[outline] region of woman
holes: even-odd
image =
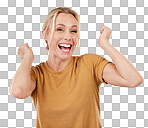
[[[109,43],[109,39],[111,34],[111,29],[104,26],[101,27],[99,40],[98,42],[101,48],[110,56],[114,63],[107,60],[103,57],[99,55],[93,54],[87,54],[80,56],[72,56],[75,49],[76,45],[79,46],[79,30],[80,26],[79,17],[75,11],[68,8],[63,7],[59,7],[52,10],[48,15],[44,23],[42,31],[43,37],[47,44],[47,48],[49,53],[48,60],[39,64],[34,67],[32,64],[34,57],[32,50],[29,48],[28,44],[21,45],[18,50],[18,55],[23,61],[15,75],[12,82],[10,91],[13,96],[17,98],[25,98],[29,96],[32,98],[37,112],[37,117],[36,128],[42,128],[101,128],[100,114],[99,97],[100,86],[102,82],[103,83],[124,87],[135,87],[141,84],[143,80],[141,76],[128,60],[122,55]]]

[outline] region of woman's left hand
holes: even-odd
[[[101,28],[100,32],[100,36],[98,42],[101,48],[104,49],[107,44],[109,44],[109,41],[112,31],[111,29],[107,27],[102,25]]]

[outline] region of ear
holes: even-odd
[[[47,40],[47,38],[46,34],[44,30],[42,30],[42,36],[44,40]]]

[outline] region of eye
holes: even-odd
[[[76,33],[78,32],[76,31],[70,31]]]
[[[57,29],[57,31],[63,31],[63,29]]]

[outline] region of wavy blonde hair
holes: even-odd
[[[78,23],[78,39],[80,38],[80,21],[79,16],[77,12],[69,8],[65,7],[59,7],[54,9],[49,12],[47,17],[46,18],[42,27],[43,35],[48,35],[49,31],[49,26],[51,22],[51,18],[53,17],[52,27],[51,30],[51,34],[49,42],[50,44],[51,42],[55,28],[55,21],[57,17],[58,14],[61,13],[72,14],[77,21]],[[45,40],[46,44],[47,44],[46,49],[47,50],[49,50],[49,48],[47,40]],[[77,45],[77,49],[81,48],[80,47],[79,42],[79,39]]]

